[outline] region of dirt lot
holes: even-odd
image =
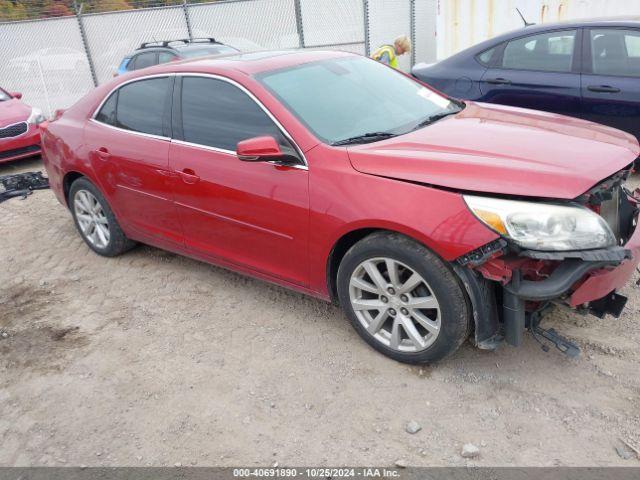
[[[70,216],[49,191],[42,191],[24,201],[13,199],[0,206],[0,465],[274,465],[392,465],[401,458],[411,465],[614,465],[639,465],[635,458],[623,460],[616,450],[622,437],[640,443],[640,355],[640,289],[631,283],[623,292],[631,298],[623,318],[600,320],[559,311],[544,322],[575,340],[584,349],[581,358],[571,360],[553,350],[546,354],[528,334],[523,348],[502,347],[497,353],[481,352],[467,345],[447,361],[431,368],[412,368],[384,358],[361,341],[337,308],[296,293],[149,247],[140,247],[117,259],[104,259],[90,252],[75,231]],[[0,168],[0,174],[41,168],[33,159]],[[460,456],[461,446],[469,441],[480,447],[481,457],[470,461]],[[410,420],[417,421],[423,429],[412,436],[404,430]]]

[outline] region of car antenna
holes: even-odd
[[[535,23],[529,23],[524,17],[520,10],[516,6],[516,10],[523,22],[525,27],[535,25]]]

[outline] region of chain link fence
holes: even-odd
[[[337,49],[368,55],[381,45],[391,43],[396,36],[403,34],[410,35],[414,46],[413,54],[400,57],[400,68],[407,72],[416,61],[435,61],[436,46],[435,37],[437,0],[222,0],[209,3],[185,3],[181,5],[99,13],[83,14],[81,4],[74,16],[0,23],[0,87],[10,91],[20,91],[26,103],[43,110],[50,117],[56,109],[68,107],[95,86],[112,78],[122,59],[145,41],[202,37],[213,37],[242,51],[301,48],[318,49]]]

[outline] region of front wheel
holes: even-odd
[[[414,364],[435,362],[456,351],[468,336],[470,323],[470,306],[463,288],[452,270],[439,258],[422,245],[402,235],[388,232],[379,232],[368,236],[353,246],[344,257],[339,267],[337,283],[339,300],[354,327],[361,337],[377,350],[398,361]]]

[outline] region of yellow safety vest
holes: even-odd
[[[392,68],[398,69],[398,65],[397,56],[395,51],[395,47],[390,45],[383,45],[372,54],[371,58],[377,61],[380,61],[383,55],[386,53],[388,54],[390,59],[389,64]]]

